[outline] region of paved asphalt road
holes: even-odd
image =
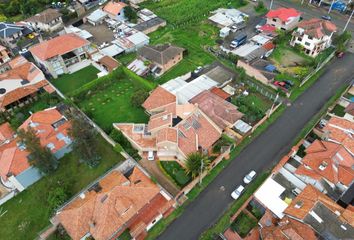
[[[302,16],[306,19],[312,18],[315,17],[321,18],[321,16],[326,15],[328,11],[329,7],[318,7],[315,5],[308,5],[309,0],[305,0],[303,5],[299,4],[302,2],[299,0],[298,2],[292,1],[286,0],[288,1],[280,0],[274,0],[273,3],[272,9],[275,9],[279,7],[290,7],[295,8],[299,11],[303,13]],[[332,22],[336,24],[337,27],[341,30],[343,29],[348,19],[349,15],[344,15],[340,13],[336,10],[332,10],[330,14],[332,18]],[[354,32],[354,22],[353,17],[352,19],[348,26],[347,30],[350,30],[353,34]],[[265,5],[269,8],[271,0],[265,0]]]
[[[305,125],[321,108],[334,94],[339,87],[346,85],[352,80],[354,73],[354,54],[346,54],[344,58],[335,60],[329,64],[321,78],[311,87],[306,91],[289,107],[285,111],[282,116],[240,153],[192,203],[186,207],[184,213],[169,226],[166,230],[158,239],[163,240],[195,240],[209,227],[214,224],[217,220],[228,208],[233,201],[229,194],[242,182],[242,178],[252,169],[260,172],[270,167],[278,162],[284,154],[291,150],[293,141]],[[225,187],[224,191],[221,190],[221,186]]]

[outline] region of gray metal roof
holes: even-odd
[[[38,169],[34,167],[31,167],[29,168],[18,175],[17,174],[16,178],[21,185],[25,188],[29,187],[31,185],[40,179],[42,176]]]
[[[17,25],[15,24],[10,23],[0,22],[0,38],[4,38],[9,37],[16,33],[23,31],[26,27]]]
[[[175,46],[167,44],[163,44],[165,45],[158,45],[154,46],[148,45],[150,46],[145,46],[142,48],[138,50],[138,54],[143,57],[149,60],[157,63],[163,65],[184,51],[186,49]]]

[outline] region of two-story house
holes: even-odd
[[[298,24],[300,20],[301,14],[300,12],[293,8],[279,8],[274,10],[270,10],[266,15],[266,25],[269,25],[274,27],[277,29],[288,31],[289,30],[293,30]]]
[[[0,184],[2,184],[13,191],[22,191],[40,179],[42,176],[38,169],[29,164],[30,152],[26,151],[26,147],[17,136],[8,123],[5,123],[0,126],[0,139],[2,140],[0,143]],[[30,127],[34,129],[41,145],[50,149],[54,156],[59,160],[66,153],[71,152],[71,145],[72,141],[68,135],[68,131],[71,126],[70,121],[60,112],[55,108],[50,108],[33,114],[18,128],[27,130]]]
[[[43,67],[55,78],[62,74],[69,73],[71,69],[75,69],[75,65],[80,63],[87,58],[90,51],[90,42],[84,39],[73,33],[65,34],[43,42],[36,45],[30,48],[29,50],[32,54],[35,60],[39,65]]]
[[[36,31],[52,32],[53,31],[60,29],[64,27],[62,19],[62,14],[58,11],[55,9],[49,8],[40,13],[37,14],[25,20],[24,21]]]
[[[163,45],[157,45],[155,46],[147,45],[139,49],[138,52],[139,57],[146,61],[150,61],[152,65],[151,70],[155,75],[159,76],[163,74],[177,64],[183,59],[183,53],[186,49],[182,48],[168,44]]]
[[[33,30],[28,27],[21,25],[10,23],[0,22],[0,44],[6,47],[10,50],[16,52],[18,49],[18,43],[20,40],[23,41],[28,37],[28,39],[30,39],[34,37],[32,34]]]
[[[293,33],[292,39],[290,43],[292,46],[299,45],[303,47],[305,54],[306,54],[312,57],[316,57],[320,52],[327,48],[331,45],[333,35],[336,30],[336,26],[331,22],[326,20],[314,18],[312,19],[300,22],[297,29]]]
[[[125,21],[126,19],[124,11],[124,8],[128,5],[123,2],[119,2],[111,1],[104,6],[102,10],[107,13],[110,18],[116,20],[121,21]]]
[[[0,111],[10,111],[14,108],[23,106],[31,101],[34,97],[43,92],[51,93],[55,91],[54,90],[46,79],[43,73],[36,65],[32,63],[27,61],[24,57],[19,56],[6,63],[2,65],[5,67],[0,68]]]

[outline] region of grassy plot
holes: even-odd
[[[85,187],[90,183],[110,169],[113,166],[123,160],[122,156],[113,151],[112,147],[106,143],[103,139],[100,139],[98,149],[102,158],[100,164],[95,168],[90,168],[84,164],[80,164],[75,154],[71,153],[64,156],[60,161],[59,168],[51,175],[45,177],[1,206],[0,209],[2,213],[7,212],[0,217],[0,239],[9,239],[13,240],[34,239],[37,237],[37,233],[49,224],[49,219],[54,211],[48,205],[47,198],[50,191],[64,185],[68,187],[68,198],[75,194]]]
[[[91,81],[97,78],[97,73],[100,71],[93,66],[91,65],[89,66],[71,74],[66,74],[62,75],[58,78],[51,81],[55,87],[56,87],[64,94],[70,93],[71,92]]]
[[[181,165],[174,161],[159,161],[160,165],[163,170],[169,177],[173,179],[176,184],[180,187],[184,187],[186,185],[191,181],[191,177],[187,175],[186,175],[185,171],[181,166]]]
[[[231,225],[231,229],[236,232],[243,238],[255,227],[257,226],[257,222],[256,219],[253,218],[244,212],[242,211]]]

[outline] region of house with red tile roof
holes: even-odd
[[[293,219],[308,225],[319,235],[319,239],[351,239],[354,235],[354,212],[351,207],[343,208],[311,185],[308,185],[290,204],[284,212],[288,216]]]
[[[274,27],[277,29],[288,31],[289,30],[293,30],[298,24],[300,20],[301,14],[300,12],[293,8],[277,8],[279,9],[270,10],[266,15],[267,20],[266,24]]]
[[[176,105],[176,96],[160,86],[158,86],[150,95],[142,105],[149,114],[153,114],[154,113],[163,111],[165,107],[167,107],[171,105]]]
[[[128,230],[133,239],[141,240],[145,238],[147,231],[153,227],[157,222],[168,215],[173,208],[174,202],[171,197],[166,191],[155,184],[151,180],[140,168],[136,166],[126,171],[115,169],[89,187],[89,188],[83,191],[75,198],[58,210],[54,218],[55,222],[59,222],[63,226],[70,237],[74,240],[90,238],[102,240],[107,239],[117,239],[124,231]]]
[[[46,91],[51,94],[54,90],[46,79],[42,71],[34,64],[28,61],[21,56],[20,56],[7,63],[7,70],[0,74],[0,111],[6,111],[10,110],[14,107],[20,106],[26,104],[29,100],[37,95],[42,92]]]
[[[38,64],[42,66],[55,78],[62,74],[69,73],[71,72],[71,69],[78,69],[73,67],[80,63],[89,57],[89,54],[92,50],[90,46],[90,42],[84,39],[73,33],[61,35],[33,46],[29,50],[32,54],[35,60]]]
[[[335,116],[332,116],[323,128],[322,131],[324,134],[324,138],[328,141],[334,142],[343,145],[346,149],[348,151],[353,155],[354,153],[354,122],[351,121],[346,119]]]
[[[304,53],[312,57],[316,57],[320,52],[326,49],[331,46],[332,40],[332,35],[336,32],[337,28],[334,23],[326,20],[315,18],[314,18],[300,22],[297,29],[293,32],[292,37],[290,44],[293,46],[298,45],[302,46],[304,49]]]
[[[10,127],[8,123],[5,123],[0,126],[0,136],[2,144],[0,144],[0,172],[1,184],[5,185],[8,189],[22,191],[41,178],[41,175],[37,169],[31,166],[28,160],[30,153],[26,151],[26,147],[15,134],[15,133]],[[31,115],[19,128],[27,130],[30,127],[35,130],[37,137],[39,137],[41,145],[50,149],[54,156],[58,159],[62,157],[66,153],[71,152],[71,142],[72,142],[67,133],[71,125],[69,121],[55,108],[52,108],[37,112]]]
[[[124,12],[124,8],[128,5],[123,2],[110,0],[102,9],[103,11],[107,13],[110,18],[115,20],[122,21],[126,20],[126,18]]]
[[[301,161],[301,165],[296,169],[295,174],[301,178],[304,182],[318,186],[321,190],[321,185],[325,191],[327,186],[330,186],[331,188],[340,190],[342,192],[346,191],[354,181],[354,157],[343,145],[327,141],[316,140],[305,150],[306,154]]]

